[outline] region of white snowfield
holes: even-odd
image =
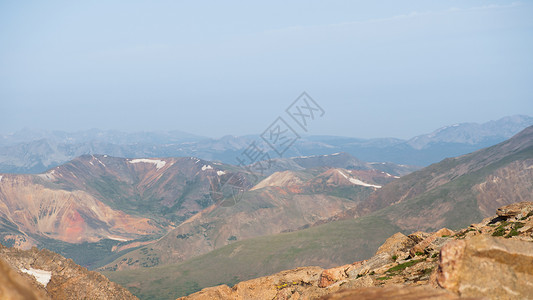
[[[165,166],[166,164],[166,162],[161,160],[151,159],[132,159],[134,160],[130,160],[129,163],[150,163],[155,165],[157,170]]]
[[[213,169],[211,165],[203,165],[201,169],[203,170],[201,171],[210,170],[208,169]]]
[[[3,176],[1,174],[0,177],[0,183],[1,181]]]
[[[36,269],[30,268],[29,270],[24,268],[23,268],[19,270],[35,277],[36,281],[42,284],[45,288],[51,279],[52,275],[51,271],[47,271]]]
[[[343,177],[347,179],[352,183],[356,185],[371,187],[380,188],[382,187],[378,185],[373,185],[354,178],[349,177],[342,172],[343,171],[337,170]]]
[[[218,170],[217,173],[218,177],[219,176],[226,174],[226,172],[224,171]]]
[[[119,241],[124,242],[129,240],[127,239],[121,238],[119,237],[107,236],[108,239]]]

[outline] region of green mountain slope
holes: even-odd
[[[217,285],[222,283],[233,284],[240,281],[270,274],[283,270],[301,266],[316,265],[324,267],[329,267],[359,260],[372,256],[376,248],[387,238],[401,229],[385,220],[371,216],[351,220],[340,221],[295,232],[260,237],[237,242],[193,258],[182,263],[142,269],[113,272],[101,272],[111,280],[123,285],[142,299],[172,299],[189,294],[207,286]]]

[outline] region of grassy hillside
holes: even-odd
[[[371,257],[377,248],[386,238],[401,230],[382,218],[368,216],[354,220],[347,220],[335,222],[299,231],[255,238],[236,242],[203,255],[188,260],[182,263],[151,268],[113,272],[101,272],[113,281],[123,285],[142,299],[173,299],[199,290],[204,287],[226,283],[231,285],[243,280],[271,274],[283,270],[302,266],[317,265],[323,267],[330,267],[349,263]]]

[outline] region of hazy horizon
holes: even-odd
[[[164,132],[180,132],[184,134],[189,134],[198,138],[219,139],[229,136],[238,137],[255,136],[259,136],[260,132],[238,135],[230,133],[224,134],[220,136],[209,136],[197,134],[193,132],[184,131],[179,129],[170,129],[148,130],[126,130],[97,128],[97,127],[73,130],[63,129],[42,129],[27,127],[25,127],[11,132],[0,132],[3,135],[13,135],[27,130],[36,132],[40,131],[51,132],[60,132],[73,133],[90,131],[94,130],[101,131],[113,131],[132,134],[137,133]],[[350,138],[373,139],[388,138],[408,140],[417,136],[429,134],[442,128],[459,124],[478,124],[480,125],[489,122],[499,120],[503,118],[520,116],[531,117],[527,115],[513,115],[511,116],[504,116],[500,118],[483,122],[462,122],[444,125],[426,132],[422,132],[406,138],[402,138],[391,136],[384,136],[364,137],[343,135],[327,134],[301,134],[302,137],[319,136],[333,136]]]
[[[176,130],[217,139],[226,135],[252,135],[262,133],[305,90],[326,112],[310,125],[307,135],[331,135],[363,138],[390,137],[406,139],[455,123],[482,123],[513,115],[533,115],[533,17],[533,3],[510,1],[411,1],[393,1],[304,1],[252,3],[241,1],[216,2],[202,1],[191,3],[175,1],[133,2],[4,2],[0,4],[0,132],[5,134],[28,128],[51,130],[76,131],[94,128],[131,132]]]

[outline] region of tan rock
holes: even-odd
[[[456,240],[449,243],[442,248],[440,253],[438,270],[437,273],[437,282],[440,286],[449,290],[456,291],[458,290],[459,280],[458,274],[461,269],[461,263],[465,254],[466,240]]]
[[[345,273],[350,267],[352,265],[345,265],[338,267],[324,270],[320,276],[318,286],[322,288],[326,287],[336,282],[344,279],[348,277],[349,276]]]
[[[357,278],[358,279],[348,281],[348,282],[341,287],[345,288],[354,288],[367,287],[371,287],[375,285],[375,281],[371,277],[367,275],[368,276],[364,276]]]
[[[377,254],[368,260],[363,262],[360,266],[350,269],[347,272],[348,276],[354,278],[365,275],[371,272],[371,271],[382,267],[393,262],[390,254],[386,253]]]
[[[533,299],[533,244],[529,242],[499,238],[483,235],[479,235],[466,240],[457,240],[447,244],[442,248],[437,277],[437,281],[440,286],[463,296],[472,297],[486,297],[490,299]]]
[[[436,241],[439,237],[450,236],[454,235],[456,233],[455,232],[446,228],[442,228],[428,237],[411,248],[410,253],[411,257],[415,257],[417,253],[422,253],[426,252],[427,248],[433,243],[432,247],[428,250],[440,250],[440,247],[444,244],[442,240],[437,243],[433,244]]]
[[[497,215],[501,217],[512,217],[516,216],[520,214],[526,215],[530,212],[533,211],[533,202],[519,202],[501,207],[497,209]]]
[[[386,287],[368,287],[342,291],[325,296],[320,299],[325,300],[356,300],[393,299],[413,300],[430,299],[434,300],[449,299],[460,299],[459,297],[445,290],[427,286],[405,287],[407,286],[390,286]]]
[[[227,299],[234,299],[234,293],[231,288],[226,285],[222,285],[218,286],[205,288],[198,292],[184,298],[191,300],[201,300],[208,299],[212,300]]]
[[[407,236],[413,240],[416,244],[422,241],[426,238],[430,236],[432,234],[424,232],[420,231],[418,231],[413,233]]]
[[[398,232],[386,240],[383,245],[378,248],[376,254],[387,253],[393,256],[398,256],[402,252],[408,251],[412,247],[416,244],[414,240],[408,237],[403,234]]]

